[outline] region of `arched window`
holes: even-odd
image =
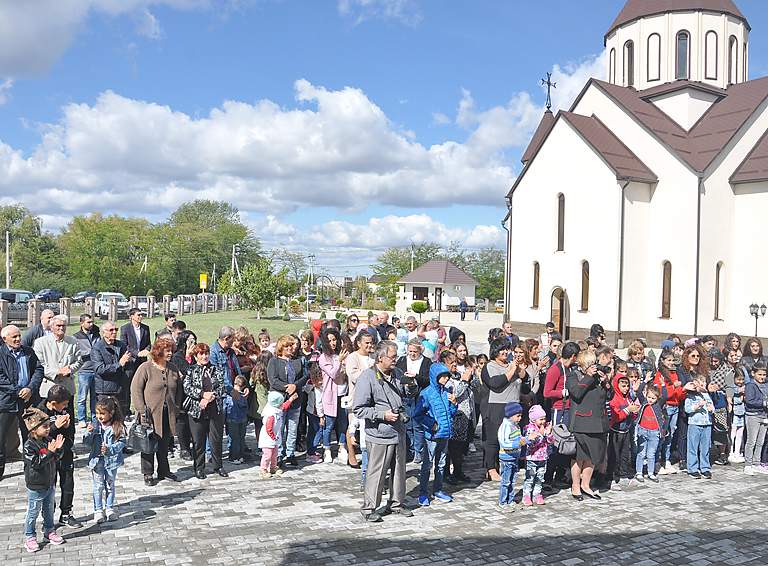
[[[659,34],[655,33],[648,36],[647,47],[647,80],[650,82],[660,80],[661,62],[661,38]]]
[[[670,318],[671,306],[671,285],[672,267],[670,261],[664,261],[663,266],[662,297],[662,301],[661,318],[667,319]]]
[[[721,279],[723,268],[723,261],[717,263],[716,267],[715,278],[715,286],[714,309],[714,320],[721,320],[720,312],[721,302],[721,289],[722,291]]]
[[[616,51],[613,47],[610,52],[609,61],[609,72],[608,81],[612,84],[616,84]]]
[[[730,36],[729,41],[729,52],[728,75],[728,84],[736,84],[738,81],[737,70],[738,72],[738,39],[734,36]]]
[[[716,80],[718,76],[718,34],[714,31],[707,31],[705,38],[705,79]]]
[[[589,261],[582,261],[581,286],[581,311],[588,311],[589,307]]]
[[[565,199],[562,193],[557,196],[558,202],[558,214],[557,237],[557,251],[564,251],[564,243]]]
[[[540,278],[540,266],[539,262],[534,262],[533,267],[533,295],[532,308],[539,308],[539,294],[540,286],[539,282]]]
[[[624,43],[624,57],[623,61],[624,81],[624,85],[630,87],[634,86],[634,44],[631,40]]]
[[[689,79],[690,58],[690,34],[686,31],[680,31],[676,37],[676,79],[681,80],[679,79],[685,80]]]

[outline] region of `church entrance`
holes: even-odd
[[[550,319],[555,325],[556,331],[566,340],[570,338],[569,319],[569,307],[567,294],[562,288],[558,287],[554,289],[551,298],[551,315]]]

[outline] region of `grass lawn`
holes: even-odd
[[[265,318],[257,319],[255,311],[245,310],[236,310],[204,314],[186,315],[181,318],[197,336],[198,340],[210,344],[217,339],[219,329],[226,324],[236,328],[241,325],[245,326],[256,336],[262,328],[266,328],[273,340],[277,339],[280,335],[298,332],[306,327],[306,323],[302,321],[294,321],[286,322],[279,318]],[[144,321],[150,328],[152,337],[154,338],[154,332],[164,326],[164,319],[161,315],[150,319],[146,317]],[[68,334],[73,334],[79,330],[79,325],[75,324],[68,327]],[[127,319],[121,319],[117,322],[118,327],[127,323]],[[96,319],[96,324],[100,326],[104,321]]]

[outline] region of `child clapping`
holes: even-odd
[[[546,465],[549,454],[549,447],[553,441],[551,433],[552,427],[551,423],[547,424],[545,410],[539,405],[533,405],[529,411],[529,423],[524,430],[524,434],[527,439],[526,473],[523,488],[523,506],[530,506],[534,503],[538,505],[544,505],[544,499],[541,493],[546,469]]]

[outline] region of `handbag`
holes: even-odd
[[[572,432],[568,429],[566,425],[561,423],[556,425],[552,428],[553,443],[559,453],[566,456],[571,456],[576,454],[576,441]]]
[[[136,451],[148,454],[152,454],[156,452],[158,443],[157,435],[156,435],[147,409],[145,407],[144,416],[140,419],[136,419],[130,427],[126,443],[128,447]]]
[[[723,433],[729,431],[728,422],[728,415],[727,408],[720,409],[716,409],[713,413],[713,429],[717,432]]]

